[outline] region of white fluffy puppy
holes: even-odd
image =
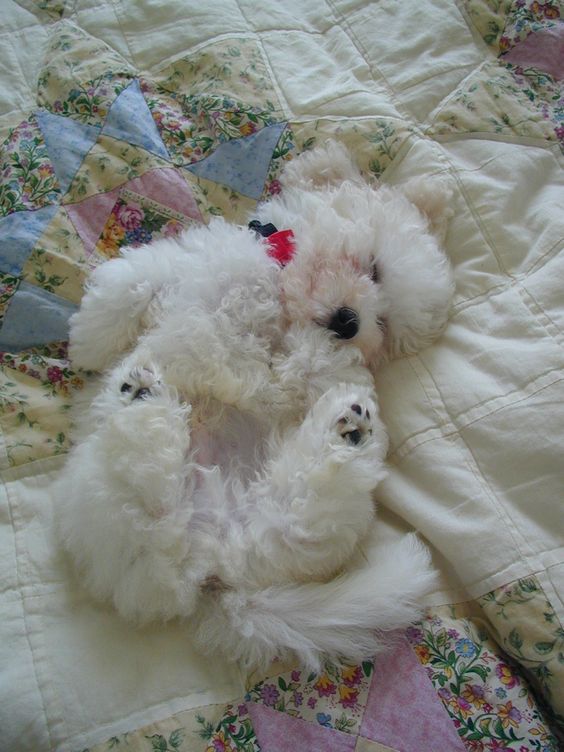
[[[70,353],[75,366],[104,372],[76,415],[75,442],[59,484],[59,523],[62,538],[85,584],[96,597],[112,602],[122,615],[139,623],[187,616],[197,645],[254,667],[289,653],[315,667],[323,655],[358,660],[377,651],[380,632],[407,624],[419,614],[418,601],[434,582],[427,551],[414,535],[380,551],[372,567],[347,567],[374,520],[372,491],[384,476],[387,439],[377,408],[369,367],[384,353],[413,352],[437,336],[446,322],[453,282],[433,225],[444,217],[448,192],[436,184],[411,186],[407,191],[367,185],[342,147],[332,143],[294,160],[285,172],[283,193],[259,208],[258,220],[293,232],[293,258],[283,267],[271,256],[274,239],[219,220],[186,231],[183,235],[124,252],[123,257],[103,264],[92,275],[80,310],[71,320]]]

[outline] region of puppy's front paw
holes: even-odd
[[[126,380],[120,386],[120,391],[122,402],[127,404],[135,400],[140,400],[147,399],[153,396],[158,396],[162,391],[164,386],[159,373],[155,366],[152,365],[148,366],[137,366],[132,369],[128,375]]]
[[[305,420],[300,433],[300,439],[304,441],[304,453],[308,456],[314,454],[328,458],[330,462],[339,465],[354,465],[356,471],[368,480],[381,476],[383,463],[388,445],[387,433],[380,417],[373,390],[366,386],[343,383],[332,387],[320,397]],[[310,445],[305,448],[306,441]]]
[[[371,399],[364,399],[347,405],[338,419],[335,428],[340,438],[348,444],[355,445],[359,445],[365,442],[372,433],[373,420],[377,413],[376,407]]]

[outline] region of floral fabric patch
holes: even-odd
[[[96,245],[96,250],[105,257],[111,258],[117,256],[121,248],[127,246],[138,246],[161,237],[176,237],[190,222],[189,218],[141,195],[123,188],[113,208]]]
[[[84,282],[88,272],[87,260],[83,245],[64,207],[59,207],[58,212],[36,241],[21,271],[22,279],[79,305],[82,296]]]
[[[433,136],[447,136],[452,133],[490,133],[508,136],[526,137],[555,142],[562,135],[554,126],[560,115],[555,111],[562,106],[555,97],[554,85],[545,74],[524,75],[523,71],[494,62],[487,62],[469,77],[455,94],[447,100],[435,114],[433,122],[427,132]]]
[[[240,222],[242,217],[247,217],[252,214],[257,204],[256,199],[243,195],[233,188],[193,174],[186,169],[185,174],[187,180],[200,208],[202,215],[206,217],[221,216],[228,221]]]
[[[289,124],[282,132],[281,136],[274,149],[267,173],[262,195],[260,200],[265,200],[270,196],[280,193],[281,189],[279,178],[286,162],[296,155],[296,148],[293,128]]]
[[[188,165],[208,157],[218,145],[230,140],[251,136],[264,128],[285,120],[260,49],[253,40],[239,39],[215,43],[198,53],[176,61],[149,80],[141,78],[141,88],[162,138],[176,165]]]
[[[271,110],[262,110],[231,98],[210,93],[185,95],[167,91],[144,79],[141,84],[147,103],[162,138],[176,165],[186,165],[199,161],[209,155],[218,145],[227,141],[253,135],[263,128],[276,123],[280,118]]]
[[[510,659],[503,656],[491,635],[483,625],[482,621],[468,613],[468,608],[462,605],[437,609],[419,624],[407,630],[408,639],[451,717],[460,736],[471,750],[507,749],[516,752],[523,750],[541,750],[551,752],[559,749],[557,740],[550,728],[546,718],[536,702],[530,685]]]
[[[371,660],[360,665],[350,666],[338,666],[328,663],[321,674],[307,672],[297,669],[259,683],[249,691],[244,700],[263,704],[280,712],[317,723],[325,727],[349,733],[358,733],[371,681],[374,665]]]
[[[496,632],[496,638],[508,655],[523,667],[533,684],[538,687],[545,699],[558,715],[557,720],[564,733],[564,628],[537,578],[527,577],[493,591],[477,600]]]
[[[191,97],[195,92],[244,103],[244,109],[272,112],[279,119],[285,119],[281,105],[275,92],[267,65],[260,47],[253,39],[234,38],[223,41],[214,42],[195,54],[188,55],[168,65],[152,77],[159,90],[182,96]]]
[[[60,189],[48,151],[36,117],[33,115],[12,130],[0,149],[0,216],[13,212],[40,208],[58,201],[60,194]]]
[[[413,128],[402,121],[389,118],[368,118],[360,122],[316,120],[303,123],[292,123],[292,130],[296,153],[300,153],[321,144],[328,138],[335,138],[344,142],[352,151],[359,166],[368,177],[379,178],[387,167],[413,135]]]
[[[68,435],[68,415],[73,390],[82,388],[84,384],[83,377],[72,370],[67,357],[66,343],[52,343],[48,346],[37,347],[18,354],[0,352],[0,391],[4,399],[0,415],[0,427],[4,436],[6,456],[9,465],[17,465],[67,452],[69,448]]]
[[[561,29],[562,4],[556,0],[541,2],[537,0],[467,0],[466,8],[472,21],[487,43],[493,47],[499,56],[497,62],[485,62],[438,111],[428,135],[446,135],[451,132],[480,132],[522,136],[558,142],[564,152],[564,89],[562,81],[549,73],[561,70],[561,62],[555,61],[546,62],[546,45],[552,41],[555,54],[559,54],[561,44],[546,36],[541,39],[541,35],[549,30]],[[520,55],[519,47],[527,39],[528,49]],[[539,38],[537,46],[528,43],[536,34]],[[535,48],[539,56],[535,65]]]
[[[40,101],[55,114],[75,119],[81,122],[93,125],[101,125],[105,120],[114,101],[130,83],[130,79],[110,73],[105,73],[92,80],[83,83],[75,82],[65,98],[48,101],[46,97],[41,97]]]
[[[105,742],[83,750],[81,752],[108,752],[112,750],[124,748],[141,752],[261,752],[245,703],[241,702],[224,705],[210,705],[181,712],[162,721],[110,738]]]
[[[65,10],[66,0],[32,0],[37,9],[46,13],[52,20],[57,20],[63,16]]]
[[[203,715],[197,716],[197,720],[201,727],[200,736],[206,743],[205,752],[252,752],[260,752],[260,747],[245,703],[227,705],[224,713],[218,723],[214,724],[206,720]]]
[[[499,52],[499,44],[500,38],[505,28],[507,16],[512,4],[512,0],[464,0],[464,6],[469,18],[471,22],[487,44],[497,53]]]
[[[142,148],[102,134],[86,156],[63,200],[64,205],[79,203],[89,197],[98,195],[122,186],[127,182],[140,177],[152,170],[170,167],[170,162]]]
[[[505,52],[530,35],[542,30],[553,27],[557,24],[562,14],[562,4],[557,0],[514,0],[508,12],[504,30],[499,42],[501,52]]]
[[[45,57],[45,64],[38,78],[38,104],[56,114],[72,117],[78,121],[92,125],[100,125],[106,118],[110,107],[116,96],[128,85],[135,74],[134,69],[117,52],[100,40],[91,36],[71,22],[64,20],[51,26]]]
[[[505,52],[532,33],[555,26],[562,14],[561,4],[556,0],[465,0],[464,4],[471,20],[474,24],[486,43],[491,46],[498,52]]]

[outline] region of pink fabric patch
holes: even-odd
[[[96,195],[83,201],[79,204],[71,205],[66,207],[67,212],[84,244],[87,254],[91,253],[104,227],[108,217],[117,199],[121,187],[110,192]]]
[[[189,218],[199,221],[203,221],[196,201],[190,188],[174,168],[160,168],[149,172],[108,192],[95,195],[77,204],[69,205],[65,207],[72,221],[84,244],[87,254],[92,252],[102,232],[111,211],[115,204],[120,193],[124,188],[156,201]]]
[[[502,59],[522,67],[534,67],[547,73],[557,79],[564,78],[564,22],[559,22],[556,26],[544,29],[531,34],[525,39],[517,43],[511,50],[504,54]]]
[[[406,640],[402,637],[391,651],[378,656],[375,663],[374,674],[360,731],[360,735],[385,745],[398,748],[405,752],[465,752],[465,746],[458,735],[451,719],[437,695],[424,669]]]
[[[309,752],[354,752],[356,745],[357,737],[297,718],[257,703],[248,702],[247,707],[253,726],[257,740],[262,752],[295,752],[302,750]]]

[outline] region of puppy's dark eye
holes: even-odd
[[[381,279],[380,272],[377,264],[375,262],[372,266],[371,273],[371,278],[372,282],[377,283],[379,283]]]

